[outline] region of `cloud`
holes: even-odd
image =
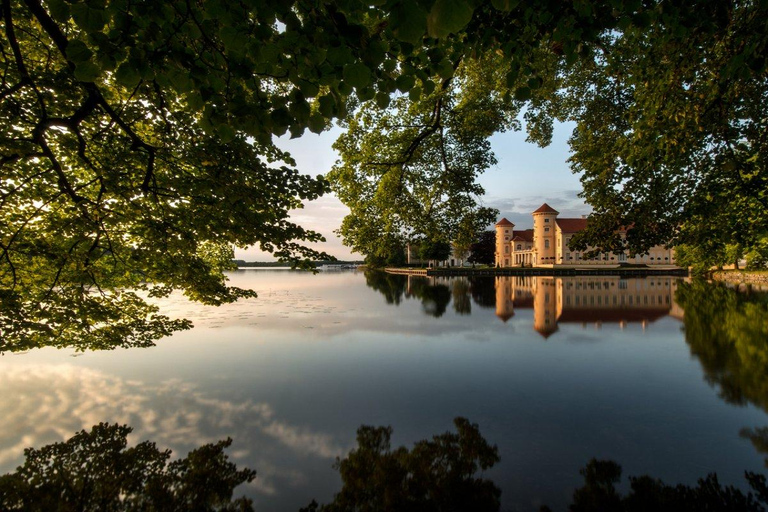
[[[0,377],[0,386],[4,391],[0,398],[0,470],[6,473],[22,462],[23,449],[66,440],[79,430],[87,429],[100,422],[125,423],[135,428],[129,440],[133,443],[148,439],[154,441],[162,449],[171,448],[175,456],[182,456],[198,446],[230,436],[235,440],[230,453],[238,463],[257,468],[259,477],[253,487],[256,492],[270,495],[287,486],[294,486],[306,480],[305,475],[288,466],[286,459],[309,456],[327,460],[346,454],[351,446],[338,443],[332,436],[281,420],[269,403],[247,401],[238,403],[206,396],[192,383],[174,378],[154,385],[125,379],[95,370],[68,364],[23,364],[4,369]]]

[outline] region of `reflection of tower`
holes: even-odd
[[[679,320],[684,320],[684,310],[675,299],[679,281],[675,280],[670,280],[670,290],[669,295],[671,300],[671,304],[670,315],[671,316]]]
[[[545,203],[532,213],[534,221],[534,246],[536,253],[534,265],[549,264],[554,264],[556,252],[555,237],[555,224],[558,212]]]
[[[534,329],[547,338],[557,330],[557,291],[554,277],[540,277],[534,277]]]
[[[497,276],[495,280],[496,294],[496,314],[505,324],[514,314],[514,302],[512,281],[510,277]]]
[[[511,239],[514,226],[515,225],[505,218],[503,218],[495,225],[496,237],[495,262],[496,266],[506,267],[511,265],[510,258],[509,240]]]

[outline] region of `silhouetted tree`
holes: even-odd
[[[343,486],[332,502],[321,507],[314,503],[304,511],[320,510],[324,512],[376,512],[380,511],[419,512],[499,511],[501,491],[491,480],[476,477],[477,472],[492,467],[499,459],[497,447],[489,445],[480,433],[478,425],[459,417],[454,420],[457,432],[448,432],[417,442],[411,450],[403,447],[392,450],[390,443],[392,427],[361,426],[357,433],[357,447],[345,458],[337,461],[335,466],[342,478]]]
[[[768,501],[768,491],[765,476],[747,472],[745,476],[754,494],[751,492],[745,493],[731,486],[722,486],[713,472],[705,478],[699,479],[695,487],[681,485],[671,486],[650,476],[630,477],[630,492],[625,496],[619,495],[615,488],[621,477],[621,466],[612,461],[604,461],[592,459],[581,472],[585,480],[585,485],[574,492],[573,502],[569,508],[570,512],[697,512],[706,511],[763,512]]]
[[[55,510],[60,512],[79,511],[253,511],[251,500],[243,497],[232,501],[233,488],[245,482],[251,482],[257,473],[249,469],[238,470],[236,464],[229,462],[223,450],[231,445],[231,439],[205,445],[189,453],[187,457],[169,463],[170,450],[160,451],[153,442],[146,441],[127,449],[127,435],[133,430],[128,426],[99,423],[88,432],[83,430],[67,441],[25,450],[25,463],[14,472],[0,477],[0,511],[40,511]]]

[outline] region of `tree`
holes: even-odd
[[[602,233],[595,246],[615,245],[614,228],[634,222],[628,242],[637,251],[681,233],[714,204],[728,226],[734,213],[745,227],[743,239],[727,239],[750,251],[754,241],[766,235],[765,106],[765,3],[698,0],[681,5],[645,0],[601,0],[567,3],[450,0],[317,2],[313,0],[259,1],[114,0],[1,0],[0,73],[0,322],[6,349],[19,350],[51,343],[100,347],[143,345],[190,324],[162,316],[144,298],[180,289],[192,299],[219,305],[254,293],[226,286],[224,271],[231,265],[232,247],[256,245],[298,265],[325,257],[302,244],[322,239],[288,220],[288,211],[330,189],[325,178],[300,175],[289,156],[274,147],[272,136],[322,131],[334,118],[348,123],[348,133],[337,143],[344,159],[329,178],[356,216],[340,227],[348,245],[370,255],[380,239],[392,248],[439,232],[451,240],[466,213],[489,220],[495,213],[476,204],[480,189],[474,178],[494,161],[486,140],[494,132],[515,127],[523,105],[529,138],[544,144],[551,135],[554,117],[578,122],[572,142],[575,170],[584,173],[585,197],[596,211],[590,234]]]
[[[642,253],[655,244],[667,243],[703,246],[710,244],[752,246],[768,231],[768,171],[765,158],[768,147],[766,57],[768,38],[762,24],[768,6],[759,2],[725,2],[705,1],[674,5],[664,2],[647,4],[633,24],[615,32],[604,32],[591,57],[564,73],[557,100],[541,109],[578,123],[570,142],[573,153],[571,163],[574,171],[582,174],[583,197],[594,209],[587,232],[576,240],[573,248],[582,249],[588,245],[617,250],[624,248],[616,233],[621,226],[633,225],[626,238],[631,254]]]
[[[420,260],[433,261],[443,261],[449,258],[452,251],[451,244],[445,240],[437,239],[425,239],[419,243],[418,250]]]
[[[349,98],[383,104],[397,88],[408,89],[413,100],[435,93],[434,74],[452,75],[451,57],[476,51],[458,35],[474,17],[485,38],[508,32],[509,26],[530,21],[530,30],[549,25],[555,20],[535,18],[548,9],[522,10],[499,17],[512,6],[388,1],[377,7],[353,0],[342,5],[299,0],[280,2],[189,1],[175,0],[158,4],[149,0],[2,0],[0,68],[0,322],[6,349],[21,350],[49,343],[105,348],[145,344],[191,324],[162,316],[133,289],[159,297],[179,288],[192,299],[219,305],[254,293],[226,286],[224,272],[231,265],[232,247],[256,245],[298,265],[323,256],[301,244],[322,239],[288,220],[288,211],[329,190],[326,180],[301,175],[291,167],[293,160],[273,145],[272,136],[322,131],[330,120],[346,118]],[[593,25],[591,18],[585,15],[577,24]],[[566,8],[564,19],[575,16]]]
[[[395,237],[403,244],[433,238],[439,233],[448,240],[456,241],[466,250],[477,226],[486,226],[497,217],[499,211],[477,206],[477,198],[485,192],[476,181],[477,176],[496,163],[488,139],[493,133],[505,130],[514,125],[519,103],[505,101],[497,91],[505,77],[501,58],[492,62],[442,63],[438,75],[417,85],[413,78],[405,75],[398,80],[398,87],[405,94],[380,102],[370,102],[360,106],[347,124],[347,131],[339,137],[334,146],[342,158],[328,175],[335,193],[351,210],[339,230],[345,244],[365,254],[377,251],[380,237]]]
[[[496,232],[488,230],[480,233],[475,242],[471,245],[470,249],[471,253],[468,259],[469,262],[475,264],[493,265],[495,260],[496,240]]]
[[[239,470],[222,451],[231,445],[231,439],[205,445],[189,453],[188,457],[169,462],[171,451],[159,451],[153,442],[145,441],[127,449],[127,436],[131,431],[131,427],[99,423],[88,432],[81,431],[67,441],[38,448],[25,449],[25,463],[14,472],[0,477],[0,508],[9,511],[34,510],[91,511],[100,510],[133,511],[148,510],[253,511],[251,501],[246,498],[231,500],[234,488],[244,482],[251,482],[257,473],[249,469]]]

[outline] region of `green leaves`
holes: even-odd
[[[575,121],[573,168],[583,175],[584,195],[607,221],[590,223],[608,232],[618,222],[637,220],[636,242],[641,245],[673,232],[683,234],[714,200],[719,206],[718,229],[746,244],[768,230],[766,159],[761,157],[767,117],[763,25],[768,9],[760,2],[721,5],[696,0],[678,5],[596,0],[565,6],[515,0],[492,0],[493,9],[474,0],[289,3],[222,0],[195,2],[45,0],[54,24],[41,22],[25,2],[14,2],[9,19],[29,75],[16,65],[6,66],[4,101],[0,103],[0,137],[12,157],[0,169],[0,182],[11,188],[0,211],[0,239],[11,242],[0,265],[0,331],[15,333],[14,344],[33,346],[60,329],[59,340],[87,339],[91,344],[147,343],[185,325],[155,317],[147,304],[129,301],[117,291],[147,285],[184,289],[189,296],[216,303],[248,295],[224,286],[223,265],[199,257],[201,243],[226,247],[259,244],[290,260],[315,254],[300,243],[319,238],[286,220],[290,210],[325,191],[325,182],[270,163],[293,161],[271,143],[274,135],[319,133],[335,118],[349,123],[349,133],[338,142],[344,161],[333,173],[336,191],[356,213],[341,226],[347,244],[374,253],[385,239],[388,252],[405,240],[454,233],[458,221],[470,214],[488,216],[474,201],[482,192],[475,177],[495,161],[486,137],[520,125],[518,108],[525,102],[530,140],[548,141],[554,118]],[[85,283],[106,290],[104,300],[76,293]],[[50,309],[39,308],[47,289],[61,290]],[[28,95],[30,79],[42,96]],[[68,127],[55,129],[52,119]]]
[[[75,39],[68,43],[66,49],[67,58],[76,64],[88,61],[93,55],[93,53],[86,44],[79,40]]]
[[[472,17],[474,9],[468,0],[436,0],[431,9],[427,18],[427,26],[429,35],[436,38],[443,38],[452,33],[458,32],[468,24]]]
[[[392,8],[389,17],[389,24],[394,34],[398,39],[415,45],[420,44],[427,28],[427,13],[417,2],[405,0],[395,4]]]
[[[87,32],[94,32],[99,31],[103,28],[107,21],[105,14],[103,9],[96,9],[91,7],[86,3],[76,3],[71,5],[70,10],[72,18],[81,29]],[[59,13],[63,15],[63,10],[58,8]]]
[[[371,73],[367,66],[361,63],[353,63],[344,67],[343,74],[343,79],[356,89],[360,90],[368,86],[371,81]]]
[[[136,68],[128,62],[123,62],[118,68],[115,73],[115,78],[118,83],[123,86],[130,89],[135,87],[141,79],[140,74]]]
[[[494,8],[504,12],[508,12],[512,10],[519,4],[519,0],[491,0],[491,3]]]

